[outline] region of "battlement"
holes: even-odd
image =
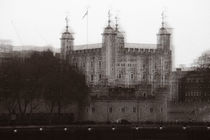
[[[157,52],[157,49],[153,49],[141,48],[124,48],[124,53],[131,53],[144,54],[153,54]]]
[[[74,55],[79,54],[86,54],[99,53],[101,52],[101,48],[92,48],[94,49],[90,49],[76,50],[70,51],[69,54],[76,54]]]
[[[114,100],[119,101],[121,100],[122,102],[123,100],[126,101],[137,101],[135,102],[140,101],[145,101],[149,102],[149,101],[157,99],[154,97],[156,96],[150,96],[144,97],[138,96],[140,97],[130,96],[131,97],[123,96],[117,96],[119,97],[115,96],[116,97],[110,96],[112,97],[108,96],[91,96],[92,101],[93,100],[97,100],[106,101],[104,100],[112,101],[116,101]]]

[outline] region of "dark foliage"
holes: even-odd
[[[85,81],[85,76],[70,65],[63,61],[55,57],[52,52],[48,51],[43,52],[35,52],[28,58],[15,57],[6,62],[2,63],[0,67],[0,94],[1,104],[7,109],[10,114],[20,114],[24,116],[32,113],[40,108],[40,100],[44,101],[50,113],[56,113],[60,114],[62,110],[72,103],[77,103],[81,104],[85,103],[86,98],[89,91]]]

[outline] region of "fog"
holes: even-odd
[[[52,0],[0,0],[0,16],[1,20],[0,25],[0,39],[7,39],[12,40],[14,46],[19,46],[26,45],[41,46],[50,45],[56,48],[60,48],[60,37],[65,27],[65,17],[69,16],[69,25],[73,33],[74,31],[75,44],[87,44],[87,16],[83,20],[82,18],[88,8],[89,9],[88,16],[88,43],[98,43],[102,41],[101,33],[103,32],[103,28],[107,25],[108,13],[109,9],[111,13],[112,24],[114,24],[115,16],[119,17],[120,30],[126,35],[126,42],[133,43],[156,43],[156,35],[161,25],[161,14],[163,10],[165,14],[165,20],[169,27],[173,28],[173,43],[175,50],[175,65],[184,64],[189,65],[204,51],[210,49],[210,1],[206,0],[122,0]]]

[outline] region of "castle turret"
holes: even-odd
[[[157,35],[157,48],[160,49],[169,50],[171,49],[170,44],[171,32],[170,34],[169,28],[168,30],[165,26],[163,13],[162,16],[162,26],[159,30],[159,31]]]
[[[103,56],[103,60],[105,72],[105,76],[108,78],[108,82],[112,81],[111,79],[113,78],[114,80],[114,53],[115,53],[114,49],[116,37],[116,33],[114,29],[111,27],[110,22],[111,22],[110,17],[110,13],[109,11],[108,25],[104,30],[104,32],[102,34],[103,38],[102,39],[102,44]]]
[[[165,26],[164,20],[164,16],[162,12],[162,26],[159,30],[159,33],[157,35],[157,49],[160,49],[159,54],[159,59],[156,60],[158,61],[160,68],[159,66],[160,73],[159,82],[162,87],[166,87],[170,85],[169,84],[172,68],[172,57],[171,40],[171,31],[167,28]]]
[[[64,33],[62,33],[62,37],[60,38],[61,42],[61,59],[67,60],[66,59],[68,52],[73,50],[74,43],[74,39],[72,33],[70,33],[68,27],[69,27],[68,24],[68,20],[66,17],[65,21],[66,19],[66,29]]]

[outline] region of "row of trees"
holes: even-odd
[[[46,113],[57,113],[59,114],[69,105],[76,102],[81,105],[85,103],[87,95],[89,90],[86,84],[84,75],[75,69],[75,68],[54,56],[51,51],[46,51],[41,53],[35,52],[28,58],[14,57],[7,61],[1,64],[0,69],[0,103],[3,108],[7,109],[9,113],[13,114],[14,113],[23,115],[35,113],[33,111],[39,110],[41,106],[41,102],[44,102],[44,106],[47,111]]]

